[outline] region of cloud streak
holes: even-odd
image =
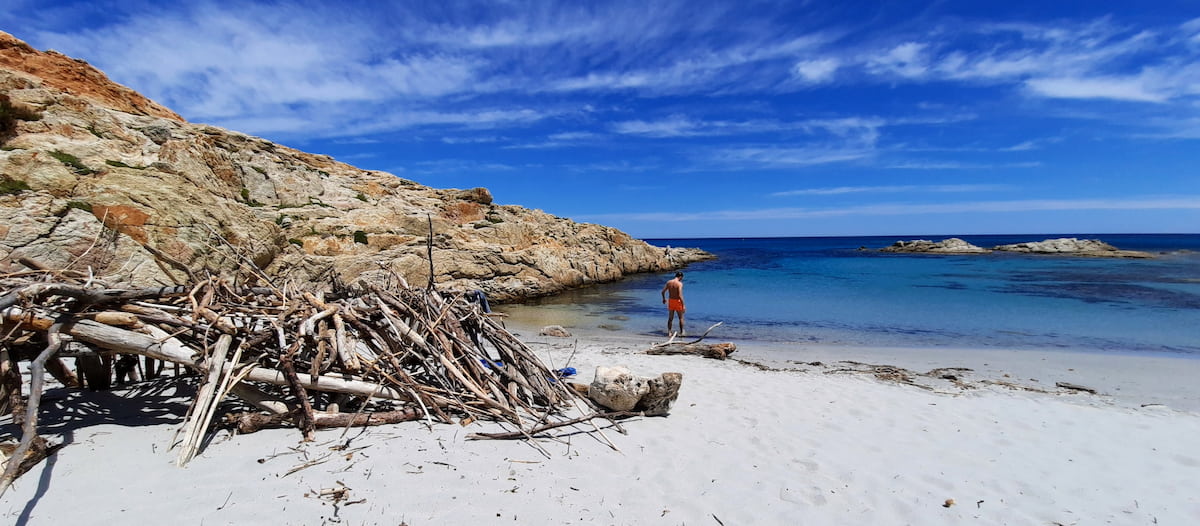
[[[1013,189],[1012,185],[990,184],[959,184],[955,185],[896,185],[874,186],[849,186],[805,189],[781,191],[768,194],[773,197],[816,196],[825,196],[870,193],[962,193],[1000,191]]]
[[[906,216],[936,214],[979,213],[1018,213],[1060,211],[1088,211],[1189,210],[1200,210],[1200,195],[1164,198],[1154,197],[1127,199],[1085,199],[1069,200],[1055,199],[984,201],[921,204],[891,203],[832,208],[775,208],[740,210],[714,210],[698,212],[668,213],[592,214],[580,216],[587,221],[671,222],[744,221],[773,221],[848,216]]]

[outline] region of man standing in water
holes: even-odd
[[[668,305],[669,312],[667,330],[669,336],[672,332],[672,325],[676,314],[678,314],[679,322],[679,336],[685,335],[684,324],[684,314],[686,310],[683,297],[683,272],[675,272],[675,278],[667,282],[664,286],[661,292],[663,303]]]

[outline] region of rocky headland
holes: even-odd
[[[1121,250],[1112,245],[1096,239],[1059,238],[1034,242],[1000,245],[989,248],[978,247],[959,238],[949,238],[938,242],[926,240],[899,241],[887,247],[880,249],[881,252],[894,253],[972,254],[983,254],[995,252],[1006,252],[1036,254],[1053,254],[1086,257],[1151,258],[1155,255],[1146,252]]]
[[[328,283],[333,275],[345,282],[397,283],[397,276],[416,286],[432,281],[450,289],[480,289],[500,301],[545,295],[592,283],[611,281],[631,273],[667,271],[712,256],[696,249],[654,247],[614,228],[578,222],[518,206],[496,204],[488,189],[435,189],[384,172],[367,170],[229,130],[188,122],[168,109],[113,81],[85,62],[53,52],[41,52],[0,31],[0,273],[26,270],[21,258],[54,269],[71,269],[103,277],[110,283],[137,286],[180,284],[203,276],[233,274],[299,284]],[[431,231],[433,263],[428,260]]]

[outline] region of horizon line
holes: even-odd
[[[712,239],[782,239],[805,238],[859,238],[900,237],[912,239],[925,237],[934,238],[967,237],[998,236],[1037,236],[1066,237],[1091,236],[1200,236],[1200,232],[1148,232],[1130,233],[1108,232],[1054,232],[1049,233],[986,233],[952,234],[871,234],[836,235],[742,235],[697,236],[669,237],[656,236],[650,237],[644,237],[632,236],[643,241],[657,240]]]

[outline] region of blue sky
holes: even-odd
[[[6,0],[0,7],[0,28],[36,46],[81,58],[194,122],[211,123],[436,187],[488,187],[498,203],[522,205],[572,219],[615,226],[639,237],[778,236],[1031,233],[1200,232],[1200,3],[1190,0],[1055,2],[989,1],[605,2],[187,2]]]

